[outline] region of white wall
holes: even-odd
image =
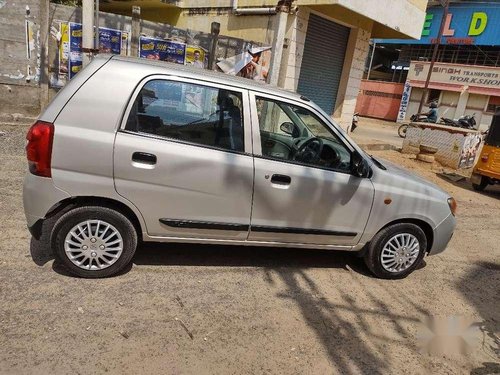
[[[352,118],[355,111],[356,103],[364,71],[365,63],[369,49],[369,43],[371,32],[360,28],[352,28],[347,48],[343,71],[336,104],[334,117],[346,131],[352,123]],[[339,105],[341,102],[341,108]]]
[[[283,57],[278,85],[286,89],[296,91],[300,74],[300,69],[302,62],[305,40],[310,12],[308,7],[301,7],[295,15],[289,15],[286,37],[287,49],[283,51]]]

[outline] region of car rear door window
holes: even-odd
[[[190,83],[157,79],[149,81],[141,89],[134,102],[127,120],[125,130],[155,135],[172,139],[226,150],[244,152],[243,113],[242,94],[229,90]]]

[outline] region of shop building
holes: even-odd
[[[466,2],[451,2],[448,15],[445,19],[443,36],[440,42],[435,66],[431,75],[426,96],[424,102],[437,101],[439,117],[456,118],[465,115],[475,114],[477,123],[483,128],[488,127],[496,107],[500,106],[500,2]],[[366,66],[366,74],[361,84],[360,95],[357,108],[362,115],[401,121],[409,120],[410,116],[418,111],[432,54],[443,14],[443,9],[440,5],[428,8],[420,40],[382,39],[372,39]],[[400,102],[400,107],[396,112],[394,102]],[[427,111],[428,107],[424,106],[423,111]],[[372,89],[375,83],[378,89]]]

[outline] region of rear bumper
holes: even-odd
[[[37,223],[43,219],[52,207],[63,200],[70,197],[70,195],[55,186],[52,179],[50,178],[36,176],[28,172],[24,179],[23,192],[23,205],[28,227],[31,233],[32,228],[36,228]]]
[[[443,220],[433,231],[433,243],[432,247],[429,252],[429,255],[435,255],[440,253],[444,251],[452,237],[454,230],[456,226],[456,220],[454,216],[450,213],[448,217]]]
[[[43,225],[44,219],[39,219],[32,225],[27,227],[29,231],[32,236],[33,237],[38,240],[41,238]]]

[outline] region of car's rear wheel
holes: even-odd
[[[51,236],[51,243],[54,248],[54,252],[58,260],[62,262],[71,273],[86,278],[97,278],[110,276],[119,272],[130,263],[137,246],[137,233],[133,225],[128,218],[119,212],[106,207],[92,206],[85,206],[76,208],[62,215],[54,226]]]
[[[410,223],[399,223],[386,227],[376,234],[368,246],[368,250],[365,255],[365,262],[367,266],[374,275],[380,278],[389,279],[398,279],[406,277],[418,267],[424,257],[427,246],[427,240],[424,231],[417,225]]]

